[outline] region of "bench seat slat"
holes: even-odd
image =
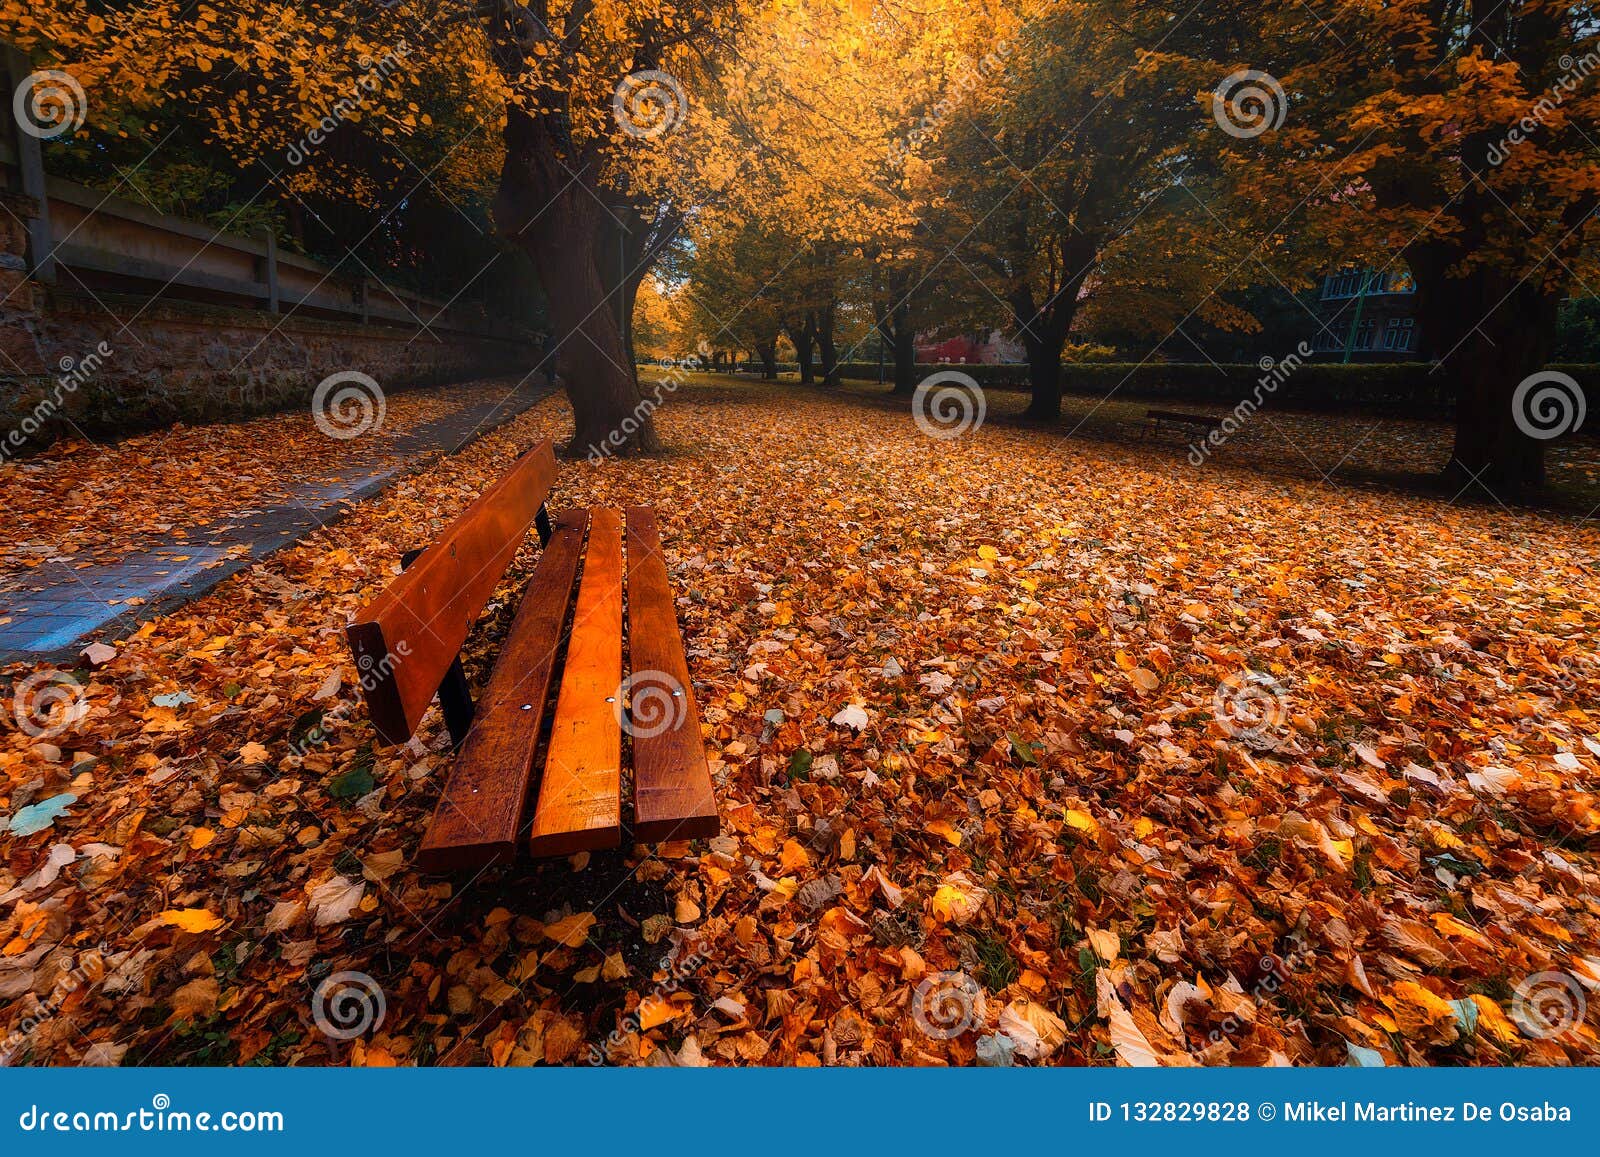
[[[546,440],[520,457],[507,474],[466,508],[419,558],[352,619],[346,633],[362,674],[362,687],[376,732],[386,744],[404,743],[413,733],[472,627],[525,538],[557,475],[552,443]]]
[[[648,708],[662,708],[664,713],[637,716],[632,742],[635,795],[635,840],[644,843],[717,836],[719,828],[715,799],[666,566],[662,554],[654,511],[646,506],[627,509],[629,647],[632,693],[637,703],[642,692],[679,690],[669,706],[659,697]]]
[[[621,731],[614,701],[622,678],[622,522],[617,510],[591,509],[589,539],[546,760],[529,841],[529,851],[536,856],[554,856],[621,845],[620,787]]]
[[[567,609],[571,600],[588,520],[587,510],[561,512],[554,521],[554,533],[524,591],[513,622],[481,699],[470,732],[456,760],[416,860],[423,871],[445,872],[513,861],[533,770],[534,758]]]

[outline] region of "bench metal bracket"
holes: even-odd
[[[475,712],[470,686],[458,653],[445,673],[437,691],[440,704],[452,743],[452,750],[459,750],[471,728]],[[424,551],[420,549],[405,551],[401,558],[402,569],[408,568]]]
[[[535,515],[535,526],[540,542],[541,547],[547,547],[553,535],[553,527],[546,503],[541,505]]]

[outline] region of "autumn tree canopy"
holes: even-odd
[[[1246,331],[1259,324],[1239,291],[1253,284],[1298,291],[1326,270],[1357,263],[1411,269],[1430,353],[1461,399],[1452,472],[1517,489],[1541,482],[1543,442],[1509,418],[1521,385],[1549,359],[1561,301],[1593,284],[1600,167],[1590,129],[1600,111],[1598,18],[1588,5],[1545,1],[1264,6],[1222,2],[1195,12],[1170,0],[865,0],[844,4],[814,0],[540,0],[188,4],[5,0],[0,31],[42,66],[66,71],[88,94],[86,124],[64,143],[84,166],[102,155],[123,170],[160,169],[163,146],[209,149],[255,181],[255,195],[226,209],[247,221],[259,197],[320,223],[378,208],[377,233],[401,207],[483,205],[501,244],[522,249],[545,287],[551,350],[573,401],[580,449],[639,408],[633,317],[642,283],[676,253],[671,279],[697,282],[682,302],[711,305],[716,336],[773,366],[780,342],[808,381],[837,382],[839,364],[881,348],[898,392],[914,387],[916,335],[954,326],[1002,330],[1027,352],[1037,419],[1059,412],[1061,350],[1090,322],[1161,342],[1190,322]],[[648,451],[656,439],[644,413],[629,448]]]

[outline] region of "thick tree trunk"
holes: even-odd
[[[1497,498],[1514,499],[1536,492],[1546,482],[1545,447],[1553,438],[1569,431],[1579,398],[1559,383],[1545,390],[1537,382],[1519,396],[1519,386],[1547,364],[1554,341],[1559,299],[1527,279],[1518,284],[1486,270],[1463,277],[1447,276],[1455,254],[1412,251],[1409,255],[1418,283],[1418,311],[1428,349],[1441,362],[1434,372],[1444,375],[1456,394],[1454,444],[1443,474],[1449,484],[1464,487],[1483,485]],[[1481,317],[1485,304],[1499,303],[1487,317]]]
[[[776,346],[774,340],[757,344],[756,349],[762,365],[762,371],[761,376],[763,380],[775,380],[777,376]]]
[[[1498,497],[1517,498],[1538,490],[1546,483],[1545,451],[1548,441],[1570,431],[1579,395],[1557,383],[1534,383],[1519,396],[1519,387],[1547,363],[1553,338],[1558,299],[1550,297],[1527,304],[1509,315],[1501,308],[1468,337],[1440,372],[1449,374],[1457,387],[1455,440],[1445,472],[1448,479],[1466,487],[1476,479]]]
[[[1008,297],[1028,358],[1031,395],[1026,417],[1035,421],[1056,422],[1060,418],[1062,394],[1061,381],[1062,352],[1077,311],[1077,293],[1082,276],[1070,279],[1049,298],[1043,308],[1036,308],[1032,288],[1025,284],[1017,286]],[[1087,261],[1080,268],[1087,268]]]
[[[828,386],[839,386],[841,381],[836,346],[833,335],[834,325],[833,307],[830,305],[817,313],[816,333],[820,356],[823,385]]]
[[[804,385],[815,383],[812,357],[815,344],[809,320],[802,324],[786,327],[790,339],[796,350],[797,361],[800,383]]]
[[[1025,347],[1028,355],[1031,396],[1025,415],[1032,420],[1054,422],[1060,419],[1062,394],[1061,384],[1062,350],[1065,339],[1042,335],[1040,339],[1025,340]]]
[[[650,407],[644,404],[619,320],[620,304],[599,267],[602,210],[590,192],[573,184],[554,158],[553,146],[530,116],[512,108],[505,131],[507,154],[494,206],[497,228],[527,251],[546,291],[557,368],[574,411],[574,437],[562,450],[566,456],[634,454],[659,450]]]
[[[915,332],[911,323],[909,303],[902,301],[893,311],[887,334],[883,334],[890,343],[893,362],[893,378],[892,395],[909,395],[915,392],[917,381],[915,354]]]

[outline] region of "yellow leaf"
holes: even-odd
[[[205,847],[214,841],[216,837],[215,831],[205,828],[197,828],[191,832],[189,844],[191,850],[197,850]]]
[[[639,1024],[641,1031],[647,1031],[675,1018],[678,1014],[673,1005],[665,997],[653,994],[641,1001],[638,1011]]]
[[[1068,809],[1065,814],[1065,820],[1068,826],[1074,829],[1083,831],[1092,835],[1099,831],[1099,825],[1090,813],[1081,809]]]
[[[783,846],[779,864],[780,872],[786,874],[810,866],[810,856],[798,842],[790,838]]]
[[[224,921],[218,916],[204,908],[191,908],[189,909],[172,909],[161,912],[160,918],[164,924],[177,927],[189,933],[202,933],[220,928]]]
[[[1091,928],[1087,930],[1087,935],[1095,954],[1108,963],[1114,962],[1120,954],[1120,939],[1115,933],[1105,930]]]
[[[1503,1044],[1514,1043],[1519,1037],[1517,1030],[1494,1001],[1480,994],[1471,994],[1469,998],[1478,1009],[1477,1031],[1487,1035]]]
[[[1446,913],[1434,913],[1431,918],[1437,929],[1444,934],[1468,939],[1487,949],[1492,947],[1490,941],[1475,929]]]
[[[565,947],[574,948],[581,946],[585,942],[589,930],[596,922],[596,918],[592,912],[585,912],[570,916],[545,927],[545,935]]]

